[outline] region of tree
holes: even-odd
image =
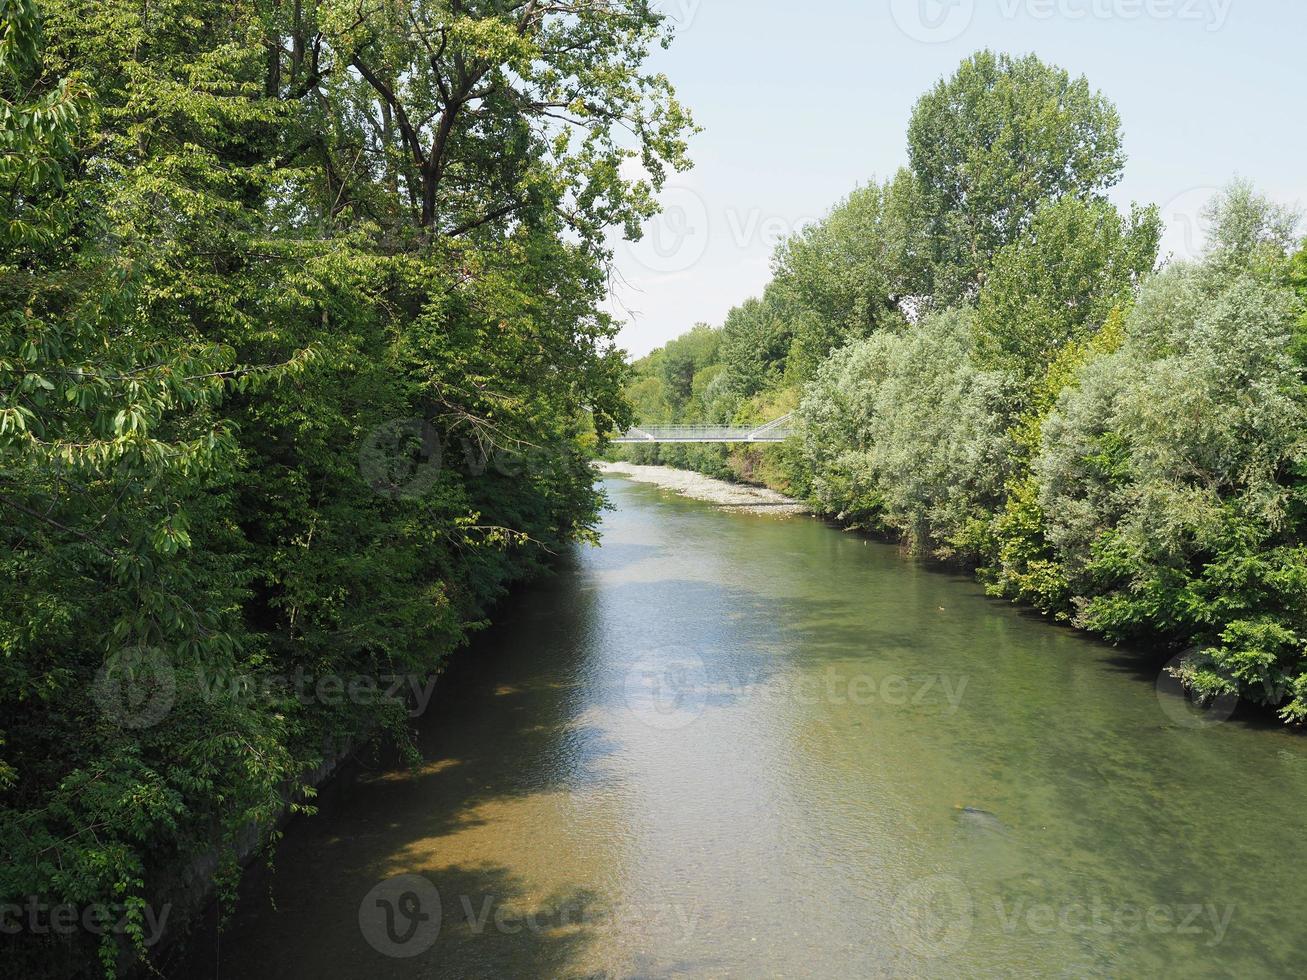
[[[1289,283],[1307,307],[1307,242],[1304,242],[1291,261],[1289,277]],[[1307,311],[1299,321],[1294,340],[1295,359],[1307,369]]]
[[[14,190],[0,206],[0,232],[7,240],[0,268],[0,505],[0,701],[3,705],[0,894],[6,902],[27,894],[52,902],[116,903],[139,953],[142,893],[167,858],[186,853],[201,830],[229,844],[250,820],[270,821],[283,805],[282,789],[296,774],[281,716],[252,713],[230,702],[188,698],[147,727],[112,692],[133,677],[148,679],[146,705],[162,692],[171,700],[204,667],[225,671],[257,654],[257,644],[240,612],[247,580],[233,528],[231,481],[240,462],[235,433],[222,408],[233,392],[295,373],[309,362],[257,367],[237,363],[231,350],[153,304],[152,258],[177,243],[121,219],[131,197],[150,181],[159,222],[166,219],[172,184],[147,169],[123,170],[113,142],[91,128],[113,110],[102,91],[71,83],[62,57],[66,36],[41,53],[30,4],[5,4],[0,29],[0,63],[4,68],[4,168]],[[57,948],[32,935],[4,955],[10,968],[48,961]],[[111,974],[120,962],[117,938],[108,933],[98,947],[102,968]],[[13,102],[15,90],[34,102]]]
[[[62,186],[64,171],[80,115],[78,91],[68,78],[55,82],[43,77],[39,18],[35,0],[13,0],[0,11],[0,112],[4,121],[4,142],[0,144],[0,179],[9,187],[0,234],[0,242],[7,247],[49,244],[60,227],[60,217],[42,192]]]
[[[665,77],[640,71],[650,46],[671,39],[663,17],[641,0],[603,0],[581,6],[555,0],[406,0],[398,4],[359,4],[351,0],[320,0],[284,8],[270,43],[267,88],[297,99],[312,96],[326,100],[318,121],[329,128],[325,143],[310,132],[305,139],[324,157],[333,210],[348,207],[387,226],[411,222],[431,235],[457,236],[490,223],[503,227],[543,208],[562,216],[574,233],[594,245],[611,224],[623,225],[631,236],[656,207],[650,193],[661,186],[668,169],[686,166],[684,135],[692,125]],[[632,182],[620,176],[622,162],[635,157],[650,179]],[[636,148],[618,143],[629,132]]]
[[[900,305],[924,291],[915,257],[925,250],[919,231],[915,182],[905,170],[884,184],[873,183],[855,190],[823,219],[778,245],[773,264],[772,295],[794,335],[787,371],[793,381],[806,381],[831,352],[845,343],[884,329],[897,329],[905,323]]]
[[[1031,55],[1020,59],[983,50],[967,59],[952,77],[939,83],[916,104],[909,126],[908,141],[911,166],[927,203],[935,274],[934,293],[943,303],[974,295],[984,283],[996,252],[1024,234],[1042,203],[1065,196],[1092,197],[1119,182],[1124,162],[1118,113],[1106,98],[1092,91],[1083,77],[1077,79]]]
[[[969,562],[979,557],[977,537],[1001,497],[1011,455],[1009,430],[1014,402],[1011,380],[1003,373],[978,370],[972,362],[973,328],[968,311],[952,310],[930,315],[901,334],[882,333],[852,344],[835,355],[810,386],[800,409],[807,455],[813,470],[813,489],[823,508],[848,520],[870,521],[899,533],[914,552]]]
[[[680,407],[689,401],[694,391],[695,378],[702,370],[717,362],[721,337],[720,332],[705,324],[698,324],[694,329],[671,341],[662,348],[659,367],[662,379],[674,403]]]
[[[730,311],[722,328],[721,357],[725,367],[725,383],[733,394],[746,398],[773,386],[782,378],[793,337],[792,329],[784,320],[777,297],[770,289],[761,299],[752,297]]]
[[[1114,638],[1162,636],[1190,649],[1180,675],[1202,697],[1231,693],[1279,708],[1287,721],[1307,718],[1307,619],[1307,549],[1303,541],[1301,476],[1307,457],[1307,401],[1288,343],[1302,306],[1284,284],[1290,216],[1243,185],[1235,185],[1212,204],[1214,231],[1201,265],[1174,265],[1149,283],[1127,321],[1125,342],[1114,352],[1089,362],[1044,425],[1042,450],[1034,465],[1049,536],[1069,577],[1079,624]]]
[[[1138,283],[1154,268],[1161,228],[1156,208],[1137,208],[1125,220],[1109,202],[1068,197],[1042,204],[1025,235],[996,252],[993,266],[979,297],[977,323],[979,355],[984,363],[1039,380],[1066,344],[1082,342],[1103,325],[1114,308],[1129,302]]]
[[[130,925],[173,873],[199,855],[220,854],[225,885],[236,876],[235,845],[254,825],[271,839],[288,795],[303,810],[304,778],[345,745],[412,738],[406,703],[305,701],[286,692],[288,678],[432,677],[512,582],[534,573],[568,543],[592,538],[601,501],[588,460],[594,437],[628,421],[614,321],[604,313],[610,226],[630,227],[655,207],[652,194],[669,168],[686,165],[681,138],[691,125],[665,81],[640,66],[665,31],[646,3],[228,3],[215,0],[48,0],[44,52],[31,3],[0,3],[0,173],[9,180],[0,217],[0,643],[0,905],[32,895],[51,905],[127,905]],[[111,699],[116,686],[142,678],[165,695],[159,717],[124,718]],[[5,965],[20,972],[59,951],[51,938],[26,933],[5,946]],[[99,951],[105,973],[117,969],[121,952],[110,934]],[[618,166],[633,156],[650,177],[626,180]]]

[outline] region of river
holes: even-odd
[[[417,767],[350,771],[328,789],[319,815],[291,823],[275,857],[275,873],[253,869],[220,945],[203,930],[184,975],[232,977],[842,977],[846,976],[1239,977],[1299,975],[1307,952],[1307,880],[1302,849],[1307,798],[1307,741],[1264,721],[1197,714],[1157,686],[1159,658],[1109,647],[988,598],[973,582],[904,560],[895,549],[805,518],[785,520],[729,512],[613,478],[600,548],[578,548],[551,578],[519,592],[444,676],[421,728]]]

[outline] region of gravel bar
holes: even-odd
[[[795,500],[770,489],[725,482],[696,472],[660,466],[639,465],[623,462],[596,461],[593,466],[605,475],[620,476],[639,482],[652,484],[686,497],[716,504],[723,509],[746,513],[783,517],[811,513],[810,508]]]

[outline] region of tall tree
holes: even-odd
[[[671,341],[662,348],[659,364],[660,375],[674,405],[683,405],[692,395],[696,375],[705,368],[717,362],[721,337],[720,332],[705,324],[698,324],[689,332]]]
[[[613,223],[631,232],[656,209],[652,196],[670,169],[686,165],[684,135],[691,123],[665,77],[641,70],[650,46],[671,39],[664,18],[643,0],[587,0],[581,4],[548,0],[312,0],[292,6],[274,25],[274,49],[270,51],[268,88],[321,104],[313,123],[326,126],[325,138],[311,131],[304,138],[321,150],[333,209],[350,207],[387,227],[410,222],[432,235],[458,236],[491,223],[502,229],[543,209],[561,216],[573,232],[593,245]],[[621,164],[632,157],[640,161],[649,179],[625,180]]]
[[[668,36],[647,3],[463,3],[48,0],[43,57],[31,3],[0,3],[0,174],[9,180],[0,219],[0,635],[0,904],[34,894],[47,903],[127,905],[134,928],[144,904],[181,864],[219,847],[225,873],[235,874],[234,844],[253,824],[272,834],[286,794],[340,745],[410,735],[405,703],[289,696],[286,679],[433,675],[506,588],[572,541],[592,536],[599,506],[585,443],[590,418],[602,433],[625,420],[615,322],[603,312],[610,226],[632,228],[655,208],[654,191],[670,168],[685,166],[683,137],[690,124],[665,79],[642,70],[649,47]],[[27,933],[4,965],[48,964],[61,951],[73,973],[86,949]],[[107,973],[119,964],[117,938],[108,934],[100,952]],[[643,164],[645,179],[627,178],[628,160]]]
[[[793,330],[785,321],[775,293],[769,289],[762,298],[751,298],[729,311],[722,331],[721,354],[725,369],[725,383],[732,392],[743,397],[749,397],[773,385],[782,378],[793,337]]]
[[[1064,70],[1044,63],[1034,55],[1018,58],[985,50],[968,58],[951,78],[939,82],[915,107],[908,130],[909,161],[929,205],[933,260],[936,267],[935,294],[944,302],[974,295],[985,280],[996,251],[1013,242],[1026,230],[1042,202],[1068,195],[1088,198],[1118,183],[1124,163],[1119,117],[1113,105],[1082,77],[1074,79]]]
[[[902,308],[926,289],[919,262],[925,243],[919,216],[920,202],[916,183],[909,172],[903,170],[892,180],[858,188],[820,221],[778,245],[773,264],[774,276],[770,289],[794,335],[787,372],[792,381],[806,381],[831,352],[850,340],[864,337],[878,330],[896,328],[904,323]]]
[[[1155,264],[1161,227],[1156,208],[1138,208],[1126,219],[1107,201],[1067,197],[1043,204],[1033,218],[1030,229],[1016,241],[999,250],[979,297],[977,325],[980,358],[1032,380],[1041,377],[1066,344],[1082,341],[1102,326],[1115,307],[1128,303],[1137,285]]]

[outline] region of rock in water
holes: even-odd
[[[1008,828],[993,812],[970,806],[959,806],[960,819],[965,825],[988,831],[1005,833]]]

